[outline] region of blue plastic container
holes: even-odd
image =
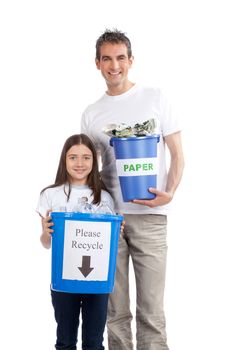
[[[52,212],[51,217],[54,224],[53,228],[54,232],[52,235],[52,266],[51,287],[53,290],[72,293],[90,293],[94,294],[109,293],[113,292],[118,247],[118,243],[120,228],[123,217],[119,215],[89,214],[85,213],[61,212]]]
[[[152,199],[156,196],[148,191],[148,187],[157,187],[157,172],[158,168],[157,161],[157,144],[160,139],[159,135],[153,135],[151,136],[134,137],[124,138],[116,138],[114,137],[110,139],[110,145],[113,146],[116,160],[117,173],[119,177],[123,201],[126,202],[136,199]]]

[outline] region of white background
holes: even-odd
[[[135,60],[130,76],[131,80],[163,88],[172,103],[175,112],[181,117],[184,126],[183,139],[186,164],[184,176],[174,201],[174,210],[169,220],[167,282],[166,286],[165,305],[169,346],[171,350],[206,350],[233,349],[232,326],[233,322],[232,247],[232,146],[232,92],[233,69],[232,38],[233,26],[230,0],[213,1],[201,0],[153,1],[101,0],[97,1],[23,0],[19,1],[3,0],[0,6],[0,44],[1,126],[0,130],[1,174],[1,252],[0,256],[1,276],[1,341],[7,349],[52,349],[55,339],[55,325],[49,292],[50,272],[50,252],[42,248],[39,241],[41,230],[39,216],[34,212],[40,190],[54,180],[61,149],[66,138],[80,131],[80,116],[85,107],[104,93],[105,83],[94,65],[95,41],[105,28],[117,28],[127,33],[132,43]],[[134,278],[132,273],[132,301],[134,306]]]

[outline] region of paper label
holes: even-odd
[[[65,220],[64,241],[63,269],[62,278],[65,279],[72,280],[99,281],[106,281],[108,278],[111,231],[111,223],[109,222],[79,221]]]
[[[132,159],[117,159],[116,161],[117,175],[120,176],[140,176],[151,175],[155,175],[157,174],[158,164],[158,158],[134,158]]]

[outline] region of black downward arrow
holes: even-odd
[[[94,268],[91,268],[90,265],[90,261],[91,257],[89,256],[83,256],[82,259],[82,266],[77,268],[80,270],[84,277],[87,277]]]

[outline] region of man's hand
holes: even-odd
[[[164,191],[160,191],[155,188],[149,188],[149,191],[154,194],[156,194],[156,196],[154,199],[142,200],[135,199],[132,201],[133,203],[147,206],[151,208],[164,205],[169,203],[172,199],[173,198],[172,194],[169,193]]]

